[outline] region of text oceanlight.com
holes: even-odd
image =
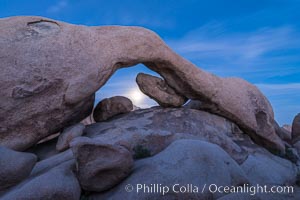
[[[232,193],[246,193],[250,195],[253,195],[261,193],[274,193],[289,194],[294,192],[293,186],[272,186],[262,185],[256,184],[258,185],[252,185],[246,184],[238,186],[225,186],[214,184],[205,184],[201,186],[190,184],[181,185],[181,184],[168,185],[158,184],[137,184],[133,185],[129,184],[125,186],[125,190],[128,192],[145,193],[160,194],[164,195],[168,193],[208,193],[206,192],[213,193],[223,193],[227,194]]]

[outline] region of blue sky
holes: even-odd
[[[274,108],[276,120],[281,124],[291,124],[293,118],[300,110],[300,0],[288,0],[284,1],[270,0],[252,0],[246,1],[226,0],[212,0],[208,1],[194,0],[112,0],[108,1],[100,0],[80,0],[76,1],[64,0],[25,1],[21,0],[0,0],[0,17],[5,17],[19,15],[34,15],[43,16],[76,24],[93,25],[136,25],[148,28],[156,32],[179,54],[203,69],[224,77],[234,76],[243,78],[259,87],[269,99]],[[153,73],[139,64],[137,67],[119,70],[101,90],[97,92],[97,101],[107,96],[120,95],[131,97],[138,106],[145,107],[156,103],[136,93],[135,75],[139,72]]]

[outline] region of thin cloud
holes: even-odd
[[[300,90],[300,83],[288,83],[284,84],[256,84],[257,87],[267,90],[296,90],[298,93]]]
[[[68,6],[68,2],[65,0],[61,0],[59,1],[55,4],[51,6],[47,9],[47,13],[53,13],[51,14],[56,13],[57,13],[61,11],[67,7]]]
[[[263,84],[259,83],[261,84],[255,84],[264,94],[270,98],[270,100],[277,100],[277,99],[283,102],[286,100],[291,100],[297,102],[300,97],[300,92],[299,94],[300,88],[300,83],[293,83],[273,84]],[[290,105],[288,104],[284,105],[286,106]],[[300,105],[298,102],[297,104],[300,106]]]
[[[213,24],[208,24],[198,29],[191,32],[184,37],[182,39],[168,42],[177,52],[188,57],[190,56],[194,57],[196,52],[198,57],[220,57],[224,59],[234,59],[238,58],[240,60],[255,60],[260,58],[270,52],[285,49],[290,49],[299,47],[300,40],[298,39],[297,34],[292,27],[288,26],[273,28],[262,28],[254,32],[238,33],[228,33],[223,25],[212,23]]]
[[[167,18],[162,18],[161,15],[151,15],[145,14],[141,12],[137,13],[135,12],[131,12],[125,9],[124,9],[116,11],[114,10],[107,10],[102,13],[102,17],[99,21],[103,24],[111,25],[115,24],[122,25],[127,25],[142,26],[154,28],[162,28],[166,29],[167,28],[171,28],[175,26],[175,22]]]

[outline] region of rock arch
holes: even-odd
[[[271,105],[261,92],[254,86],[240,78],[220,78],[204,71],[175,53],[152,31],[139,27],[110,26],[94,27],[78,26],[39,17],[14,17],[0,20],[0,45],[5,48],[0,48],[0,67],[1,73],[0,78],[1,82],[0,91],[0,145],[2,145],[21,150],[26,148],[43,138],[66,125],[82,118],[89,112],[94,93],[103,86],[113,73],[120,68],[132,66],[141,63],[162,76],[168,85],[182,95],[190,99],[200,100],[206,104],[205,109],[213,113],[221,115],[235,122],[242,130],[253,138],[259,143],[280,151],[284,151],[284,145],[276,134],[273,126],[274,116]],[[265,113],[263,119],[267,124],[261,129],[257,120],[257,113]]]

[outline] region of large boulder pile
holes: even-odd
[[[280,187],[291,186],[295,189],[293,194],[284,193],[270,196],[263,194],[254,197],[261,200],[276,199],[300,199],[299,181],[300,145],[298,130],[299,116],[295,118],[291,131],[280,127],[274,119],[273,109],[264,95],[253,85],[239,78],[220,78],[204,71],[175,53],[153,32],[143,28],[115,26],[93,27],[79,26],[40,17],[12,17],[0,19],[0,71],[0,199],[71,199],[213,199],[251,199],[251,193],[237,194],[219,191],[212,192],[208,187],[215,184],[230,187],[264,185],[268,188],[275,186]],[[161,75],[161,78],[139,73],[136,80],[141,91],[158,102],[159,106],[146,109],[137,109],[128,98],[118,96],[105,99],[98,103],[93,112],[95,92],[105,84],[115,71],[120,68],[132,66],[140,63]],[[155,192],[145,192],[152,188]]]
[[[250,137],[242,132],[234,123],[222,117],[203,111],[186,108],[167,108],[155,107],[153,108],[136,110],[108,121],[101,122],[86,126],[82,136],[75,137],[70,143],[70,148],[37,162],[30,174],[3,191],[0,198],[7,199],[13,199],[24,193],[26,198],[33,199],[42,199],[47,196],[55,196],[59,199],[78,199],[80,195],[88,199],[137,199],[217,199],[222,197],[228,193],[211,192],[208,188],[203,192],[179,193],[170,191],[164,195],[157,193],[137,192],[137,184],[143,184],[150,186],[155,183],[170,187],[176,183],[182,187],[187,187],[197,186],[199,191],[201,186],[215,184],[233,186],[245,185],[254,186],[258,184],[268,186],[293,186],[297,192],[297,186],[298,168],[296,164],[288,160],[272,154],[264,148],[254,143]],[[124,187],[130,184],[132,191],[127,193]],[[49,152],[55,150],[56,145],[47,148]],[[279,194],[284,199],[292,194]],[[300,193],[296,192],[293,195],[296,200]],[[261,200],[269,200],[268,195]],[[48,189],[42,190],[42,186]],[[81,187],[84,192],[80,192]]]
[[[248,183],[248,181],[244,172],[236,162],[223,150],[219,146],[199,140],[178,140],[170,145],[162,152],[150,158],[140,160],[136,162],[134,172],[132,175],[115,188],[110,191],[103,193],[91,195],[90,199],[125,199],[152,199],[215,199],[222,195],[217,193],[213,194],[207,190],[203,192],[195,192],[177,193],[173,191],[169,191],[163,196],[154,192],[153,193],[133,192],[128,193],[124,188],[129,185],[138,185],[138,184],[150,186],[155,183],[159,183],[165,187],[172,188],[175,183],[181,183],[173,189],[180,191],[180,187],[189,185],[202,186],[209,184],[217,183],[221,185],[231,185],[235,186]],[[209,176],[206,174],[212,174]]]

